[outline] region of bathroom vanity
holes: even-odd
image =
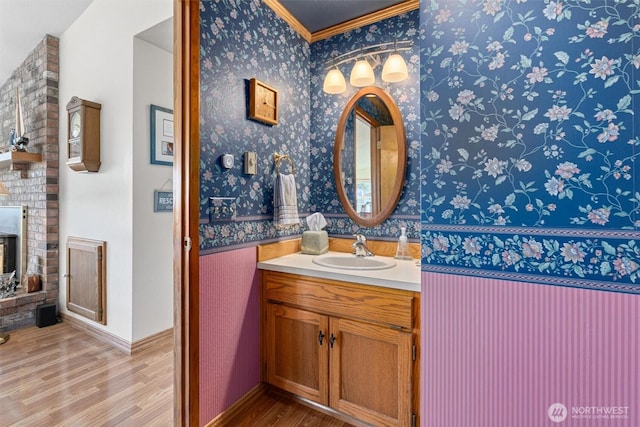
[[[262,375],[265,382],[339,412],[377,426],[412,426],[417,422],[419,402],[419,328],[420,300],[419,269],[413,261],[397,261],[384,257],[373,257],[392,264],[379,269],[370,269],[366,266],[332,268],[316,263],[319,257],[356,257],[350,254],[330,253],[325,255],[315,256],[296,253],[257,263],[262,279]]]
[[[258,267],[261,271],[261,335],[262,381],[337,412],[375,426],[414,426],[419,424],[420,290],[420,269],[414,260],[396,260],[388,255],[396,254],[396,244],[384,241],[370,242],[360,233],[353,239],[329,238],[329,253],[321,255],[300,254],[300,245],[293,240],[265,246],[268,256],[262,257],[258,248]],[[380,224],[394,212],[401,195],[405,178],[407,146],[404,124],[398,107],[392,97],[379,87],[364,87],[354,94],[345,107],[338,122],[333,151],[334,179],[339,200],[347,216],[363,229]],[[356,171],[367,169],[372,180],[360,182],[371,196],[358,197]],[[420,259],[420,247],[416,243],[411,254]],[[356,122],[362,124],[358,131],[364,138],[354,138]],[[354,156],[357,150],[365,153],[368,146],[372,154]],[[372,141],[377,141],[375,149],[371,151]]]

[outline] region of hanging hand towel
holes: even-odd
[[[295,179],[293,174],[286,174],[277,173],[274,188],[274,224],[277,229],[299,226],[300,224],[297,205],[297,197]]]

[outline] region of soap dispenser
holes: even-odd
[[[401,227],[401,234],[398,240],[397,250],[396,252],[395,259],[404,260],[411,260],[413,259],[409,252],[408,240],[406,234],[406,227]]]

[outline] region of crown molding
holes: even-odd
[[[419,0],[408,0],[403,2],[355,19],[312,33],[307,29],[276,0],[263,0],[264,4],[271,8],[274,12],[286,22],[308,42],[311,43],[331,37],[367,25],[411,11],[419,8],[420,3]]]

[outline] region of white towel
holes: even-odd
[[[278,173],[276,177],[274,188],[274,224],[277,229],[299,226],[300,222],[297,205],[297,195],[294,174],[284,174]]]

